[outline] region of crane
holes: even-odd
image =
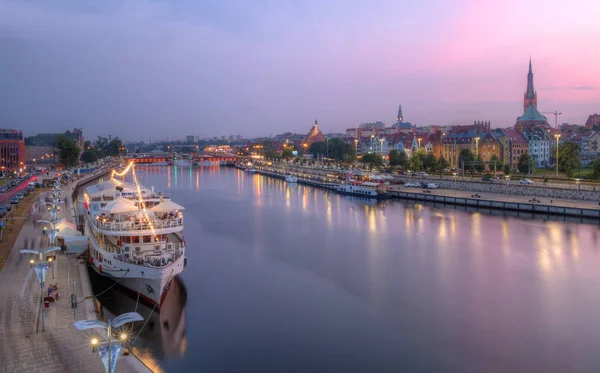
[[[558,116],[562,115],[562,113],[561,113],[556,110],[555,112],[541,112],[544,114],[551,114],[555,116],[555,126],[558,130],[558,123],[557,125],[558,120]]]

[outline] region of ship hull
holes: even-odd
[[[160,309],[164,300],[169,284],[176,275],[182,272],[185,266],[185,258],[183,255],[171,265],[162,269],[158,269],[145,267],[123,263],[122,268],[118,270],[108,269],[100,264],[98,260],[92,258],[90,265],[97,274],[116,282],[123,288],[137,296],[138,295],[147,303]]]

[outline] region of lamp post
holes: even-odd
[[[372,134],[371,137],[371,144],[370,149],[372,153],[373,151],[373,146],[374,148],[373,144],[374,138],[374,134]]]
[[[380,143],[380,156],[383,156],[383,146],[384,138],[381,138],[379,139]]]
[[[355,147],[355,158],[359,157],[358,156],[358,139],[354,139]]]
[[[117,340],[120,342],[113,344],[115,338],[112,334],[115,329],[120,327],[127,323],[144,320],[142,316],[136,312],[129,312],[121,315],[113,319],[109,319],[105,322],[93,320],[82,320],[74,322],[74,326],[79,330],[97,329],[106,330],[107,343],[100,344],[99,337],[93,337],[90,341],[93,352],[98,352],[107,373],[114,373],[117,361],[120,355],[121,349],[127,342],[129,336],[124,332],[119,334]]]
[[[555,134],[554,136],[556,139],[556,176],[558,179],[558,174],[559,152],[558,148],[559,144],[559,138],[562,136],[559,134]]]
[[[581,179],[577,178],[575,180],[577,187],[577,192],[576,203],[578,207],[578,202],[580,194],[580,187]]]
[[[479,137],[475,137],[476,147],[475,146],[476,154],[476,159],[479,156],[478,151],[478,145]]]
[[[47,271],[49,265],[44,259],[44,255],[54,251],[60,250],[60,247],[51,247],[44,249],[21,249],[19,253],[26,254],[30,253],[38,255],[38,263],[33,259],[30,260],[30,264],[32,268],[34,268],[38,280],[40,284],[40,309],[42,325],[42,331],[46,330],[45,329],[44,316],[44,305],[43,298],[44,287]]]
[[[457,177],[458,177],[457,173],[453,173],[454,185],[454,193],[456,197],[457,191]]]
[[[510,177],[510,175],[505,175],[505,177],[504,177],[506,182],[506,186],[507,188],[509,183]]]

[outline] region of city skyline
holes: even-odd
[[[48,4],[37,2],[0,4],[1,45],[5,52],[0,59],[0,67],[6,75],[4,93],[0,101],[0,127],[22,129],[28,135],[83,126],[87,138],[116,132],[125,140],[156,138],[182,138],[191,134],[207,138],[236,132],[247,138],[290,131],[304,133],[317,116],[323,132],[341,132],[360,123],[380,120],[391,126],[395,118],[397,106],[401,102],[406,120],[419,125],[467,124],[477,120],[490,120],[493,127],[511,127],[522,112],[523,93],[526,89],[529,55],[532,59],[540,112],[562,111],[559,122],[584,124],[588,116],[600,110],[600,51],[588,47],[600,34],[595,15],[600,6],[591,1],[573,1],[568,8],[540,1],[485,4],[465,0],[455,4],[433,1],[411,4],[383,1],[368,5],[357,2],[232,2],[174,3],[134,1],[85,4],[75,1],[59,1]],[[551,124],[555,119],[546,114]]]

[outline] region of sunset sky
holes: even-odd
[[[475,120],[490,120],[493,127],[510,127],[522,112],[528,62],[532,56],[540,112],[562,111],[559,121],[583,124],[589,114],[600,111],[600,1],[529,1],[435,0],[408,1],[388,0],[366,1],[339,0],[157,1],[52,1],[1,1],[0,6],[0,68],[3,88],[0,92],[0,128],[21,128],[27,135],[83,127],[85,137],[113,134],[127,140],[176,139],[188,135],[211,136],[238,134],[245,136],[266,136],[288,131],[307,132],[316,117],[325,132],[341,132],[362,122],[381,120],[391,126],[399,103],[403,105],[405,119],[417,125],[471,123]]]

